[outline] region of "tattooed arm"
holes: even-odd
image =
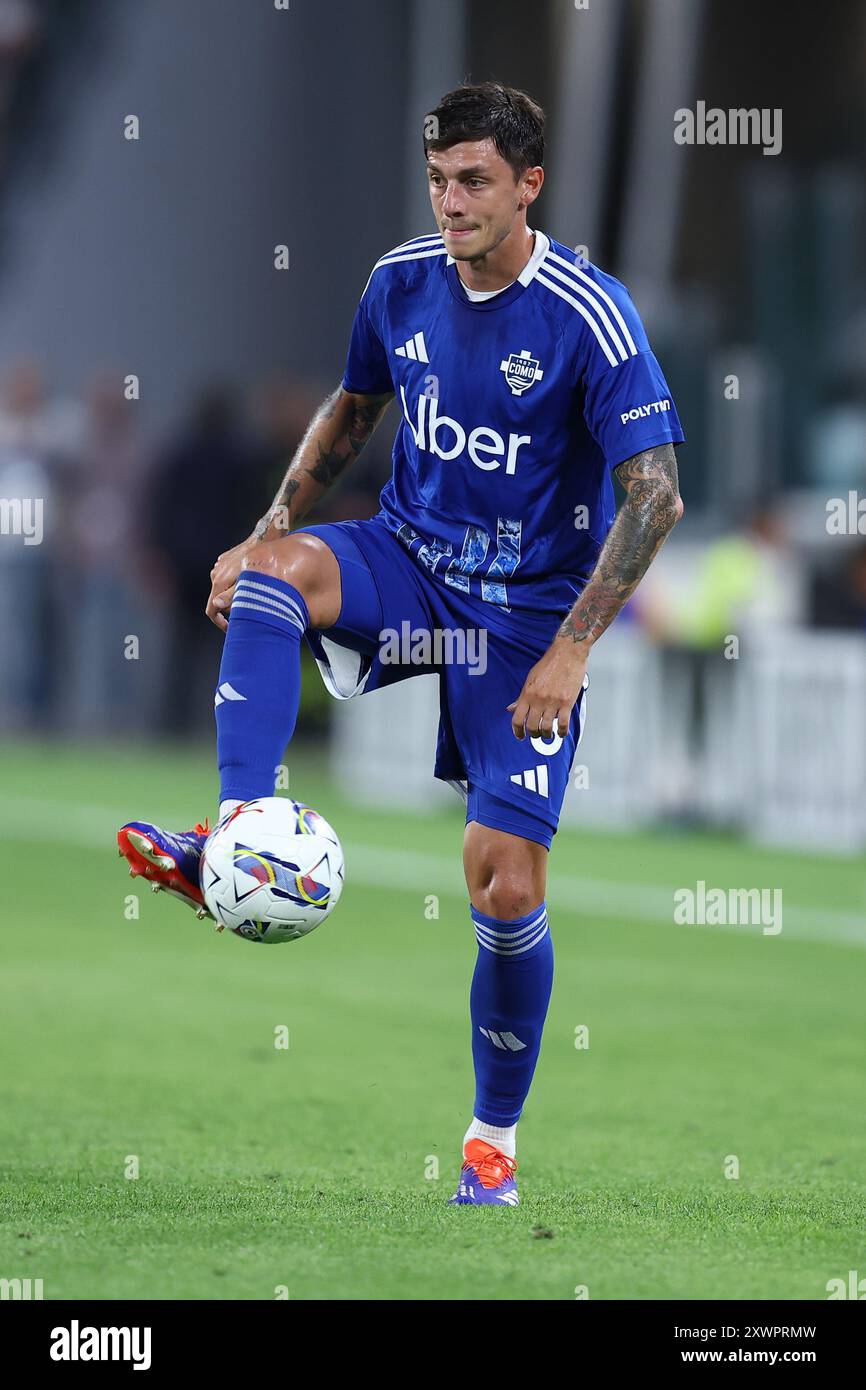
[[[351,394],[339,387],[322,405],[314,416],[290,464],[272,505],[253,530],[255,540],[277,539],[301,521],[313,505],[358,456],[375,429],[393,395],[365,396]]]
[[[509,706],[515,737],[550,735],[555,723],[559,734],[566,734],[571,712],[581,690],[590,649],[629,598],[684,509],[679,494],[675,453],[673,445],[664,443],[630,458],[614,470],[628,493],[617,514],[590,579],[561,626],[552,645],[528,675],[519,699]]]
[[[668,534],[682,514],[683,506],[679,496],[675,452],[672,444],[665,444],[639,454],[622,463],[614,470],[627,492],[627,497],[617,514],[590,580],[561,626],[559,635],[578,643],[592,644],[606,629],[634,590]]]
[[[211,572],[212,586],[205,613],[223,631],[227,626],[225,615],[245,556],[258,542],[281,539],[303,519],[315,503],[357,457],[373,433],[394,393],[366,396],[349,393],[339,387],[323,403],[315,414],[289,466],[272,504],[246,540],[219,556]]]

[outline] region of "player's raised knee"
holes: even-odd
[[[265,540],[254,546],[245,557],[242,565],[242,569],[269,575],[291,584],[301,592],[315,584],[320,563],[317,553],[305,543],[311,538],[301,535],[284,537],[276,540]]]
[[[252,548],[244,558],[242,567],[244,571],[268,575],[290,585],[305,598],[313,626],[327,626],[336,621],[340,605],[340,585],[339,568],[335,557],[329,548],[316,537],[304,532],[274,540],[263,541]]]

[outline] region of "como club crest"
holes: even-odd
[[[532,357],[529,350],[522,350],[517,353],[513,353],[500,363],[500,371],[504,373],[507,384],[514,395],[520,396],[536,382],[542,379],[544,373],[540,368],[539,361]]]

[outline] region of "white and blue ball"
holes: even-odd
[[[344,882],[344,855],[336,832],[320,814],[307,805],[280,796],[247,801],[220,822],[206,841],[200,865],[200,881],[205,903],[217,924],[248,940],[273,944],[294,940],[312,932],[337,906]]]

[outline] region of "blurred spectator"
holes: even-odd
[[[710,779],[733,751],[712,745],[712,738],[726,722],[712,715],[713,708],[732,708],[739,657],[762,632],[777,632],[803,621],[805,602],[803,565],[771,503],[755,511],[742,526],[702,544],[665,547],[630,602],[644,628],[664,647],[660,673],[664,688],[662,741],[666,751],[663,794],[670,816],[687,822],[700,817]]]
[[[727,636],[759,625],[786,626],[803,620],[805,602],[802,563],[772,505],[758,509],[740,529],[722,535],[693,549],[664,548],[631,601],[647,631],[659,640],[698,650],[718,651]]]
[[[300,383],[284,373],[276,372],[257,385],[252,392],[250,406],[253,426],[261,443],[262,492],[256,503],[259,515],[264,511],[275,493],[316,409],[324,395],[320,395],[307,383]]]
[[[267,485],[262,496],[260,512],[274,494],[316,410],[326,394],[325,390],[315,391],[309,383],[302,383],[278,372],[264,380],[254,392],[252,403],[253,418],[263,441]],[[375,514],[379,507],[379,493],[390,473],[390,453],[394,430],[393,416],[389,414],[380,424],[376,433],[336,486],[324,496],[315,508],[315,520],[365,519]]]
[[[811,621],[821,627],[866,632],[866,542],[858,544],[854,550],[847,550],[843,561],[838,565],[817,575],[813,584]]]
[[[10,364],[5,373],[0,398],[0,448],[8,450],[32,451],[58,464],[75,455],[81,443],[84,414],[81,404],[70,398],[49,395],[41,365],[34,360],[23,358]]]
[[[812,485],[824,491],[843,492],[850,488],[862,487],[866,481],[866,402],[860,389],[853,383],[840,385],[838,392],[815,413],[810,424],[807,445],[807,478]]]
[[[58,519],[56,515],[61,477],[79,440],[80,412],[75,405],[49,396],[39,365],[23,360],[9,366],[0,388],[0,498],[4,504],[3,529],[0,538],[0,581],[5,601],[0,610],[0,722],[16,727],[43,722],[48,714],[55,668],[51,664],[57,649],[58,617],[54,603],[53,579],[57,558]]]
[[[5,150],[5,127],[16,82],[21,66],[39,36],[39,23],[35,7],[31,0],[0,0],[0,160]]]
[[[155,654],[153,640],[144,640],[150,620],[141,594],[154,598],[145,578],[145,541],[141,526],[142,504],[149,484],[147,456],[138,435],[139,403],[125,399],[120,371],[99,373],[87,386],[85,424],[77,458],[66,467],[63,477],[63,532],[60,544],[64,567],[65,663],[63,718],[77,732],[104,732],[147,723],[148,690],[153,687]]]
[[[150,541],[162,562],[170,593],[170,653],[161,724],[177,733],[202,726],[206,713],[211,710],[222,645],[220,633],[203,615],[210,587],[209,574],[218,554],[244,539],[267,506],[264,453],[240,419],[234,393],[225,386],[215,385],[203,390],[177,440],[169,445],[155,473],[148,504]]]

